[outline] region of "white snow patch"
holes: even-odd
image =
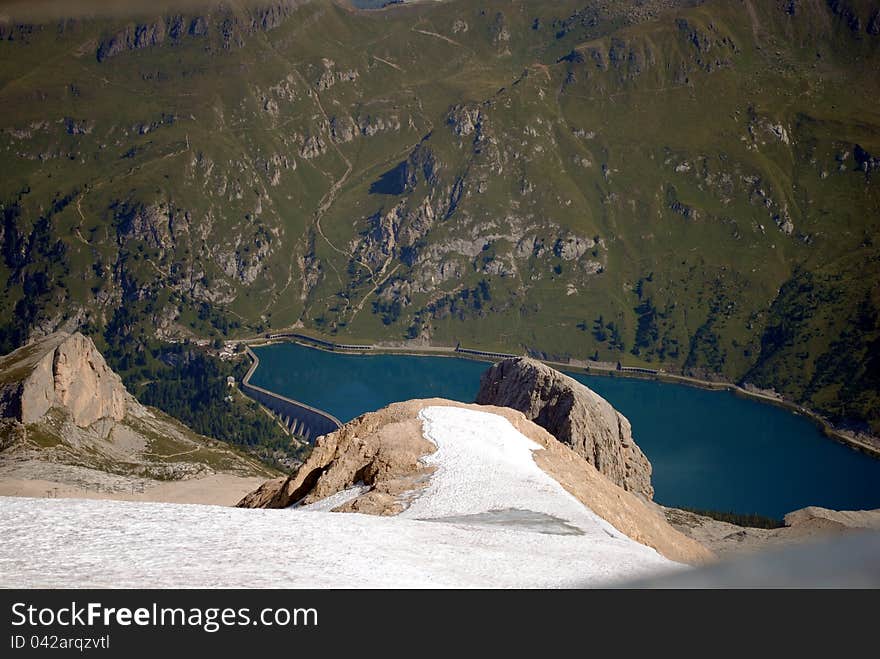
[[[355,514],[277,510],[252,510],[197,505],[62,499],[33,499],[4,497],[0,511],[0,586],[7,588],[378,588],[530,588],[583,587],[654,575],[675,565],[638,545],[607,539],[603,546],[586,536],[569,536]]]
[[[574,498],[534,463],[532,452],[541,448],[497,415],[449,407],[429,407],[421,412],[425,436],[438,447],[426,460],[437,467],[428,486],[399,517],[384,517],[326,512],[363,492],[358,485],[314,505],[286,510],[249,510],[212,506],[85,500],[3,498],[0,512],[0,587],[95,587],[166,588],[239,587],[262,588],[586,587],[640,578],[683,567],[624,536]],[[564,534],[553,532],[554,524],[575,527],[579,532]]]
[[[535,463],[532,452],[543,448],[522,434],[506,419],[499,415],[462,408],[437,406],[424,408],[420,413],[425,437],[438,447],[424,461],[436,468],[428,486],[400,516],[405,518],[426,519],[482,513],[495,510],[516,509],[538,512],[566,520],[586,533],[632,541],[585,506]]]

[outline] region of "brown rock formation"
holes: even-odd
[[[784,518],[785,526],[789,528],[798,528],[802,529],[809,528],[815,530],[825,529],[832,530],[852,530],[867,529],[880,530],[880,510],[844,511],[837,511],[816,506],[810,506],[788,513]]]
[[[511,358],[495,364],[483,374],[476,402],[482,405],[494,405],[516,409],[571,448],[612,481],[628,491],[643,495],[649,499],[653,497],[650,463],[633,439],[630,422],[604,399],[584,385],[544,364],[528,358]]]
[[[78,333],[70,335],[58,332],[37,343],[23,347],[0,360],[0,370],[5,373],[0,389],[0,415],[14,418],[25,424],[33,423],[41,419],[49,409],[55,406],[65,409],[77,426],[85,428],[102,419],[120,420],[124,418],[129,405],[137,405],[125,389],[119,376],[108,367],[103,357],[97,350],[91,340]]]
[[[319,438],[307,461],[290,477],[269,481],[239,502],[238,507],[255,508],[284,508],[296,503],[309,504],[361,483],[371,487],[369,492],[340,508],[339,512],[359,512],[378,515],[393,515],[403,511],[405,494],[418,489],[431,471],[420,463],[422,457],[433,452],[435,447],[422,436],[422,425],[417,416],[419,407],[413,414],[402,413],[406,403],[398,403],[378,412],[364,415],[343,426],[340,430]]]
[[[838,511],[811,506],[788,513],[784,518],[784,526],[770,529],[739,526],[686,511],[672,508],[665,508],[666,520],[680,532],[707,547],[722,559],[777,548],[817,541],[829,536],[871,530],[880,530],[880,510],[856,511]]]
[[[56,333],[0,358],[0,493],[67,492],[79,496],[134,496],[155,497],[156,487],[178,481],[203,481],[211,477],[230,476],[227,482],[252,488],[249,478],[266,477],[274,472],[224,444],[199,435],[161,412],[143,407],[126,390],[120,377],[112,371],[91,340],[80,334]],[[205,496],[205,501],[228,502],[213,490]]]
[[[395,403],[380,411],[363,415],[336,432],[320,437],[310,458],[290,477],[269,481],[239,502],[238,507],[265,508],[281,508],[297,503],[312,503],[360,484],[367,486],[369,491],[336,508],[335,512],[355,512],[380,515],[395,515],[406,508],[410,499],[426,485],[432,472],[420,459],[434,451],[434,445],[424,438],[419,412],[427,406],[455,406],[497,414],[507,419],[516,429],[545,449],[534,453],[536,464],[591,510],[634,540],[652,547],[668,558],[687,563],[701,563],[713,557],[705,547],[674,530],[654,505],[623,489],[598,472],[590,463],[517,411],[507,408],[470,405],[439,399],[429,399]]]
[[[56,403],[69,410],[75,423],[82,427],[87,427],[98,420],[107,418],[118,421],[124,418],[128,404],[134,402],[124,387],[120,377],[108,367],[103,357],[97,350],[92,341],[77,332],[61,343],[55,351],[53,356],[54,394]]]

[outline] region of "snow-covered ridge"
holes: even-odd
[[[330,507],[360,494],[361,486],[342,492],[310,506],[281,510],[255,510],[185,505],[68,500],[6,499],[0,510],[0,586],[37,587],[115,586],[146,587],[583,587],[624,581],[678,568],[676,564],[622,534],[592,512],[535,463],[532,452],[542,449],[499,415],[454,407],[428,406],[418,413],[425,437],[438,448],[425,459],[435,468],[428,484],[396,518],[327,511]]]
[[[488,512],[517,510],[538,513],[567,521],[588,535],[632,542],[608,523],[596,515],[569,493],[554,479],[536,465],[532,453],[543,448],[515,429],[508,420],[495,414],[455,407],[425,407],[420,413],[425,437],[437,446],[436,452],[428,456],[425,461],[436,468],[429,485],[400,516],[413,519],[427,519],[479,514]]]

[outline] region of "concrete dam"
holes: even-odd
[[[257,386],[250,384],[250,378],[259,365],[259,359],[249,348],[245,349],[252,360],[252,364],[241,384],[241,390],[246,394],[274,413],[284,424],[290,433],[313,444],[317,437],[333,432],[342,426],[341,422],[333,416],[298,401],[277,394]]]

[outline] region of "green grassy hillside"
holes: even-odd
[[[229,3],[222,9],[189,12],[0,23],[0,182],[4,349],[57,327],[84,326],[116,343],[123,339],[241,336],[298,325],[349,340],[421,340],[643,365],[771,387],[842,422],[866,422],[880,432],[880,247],[876,244],[880,222],[880,2],[865,0],[539,1],[453,0],[357,11],[346,2]]]

